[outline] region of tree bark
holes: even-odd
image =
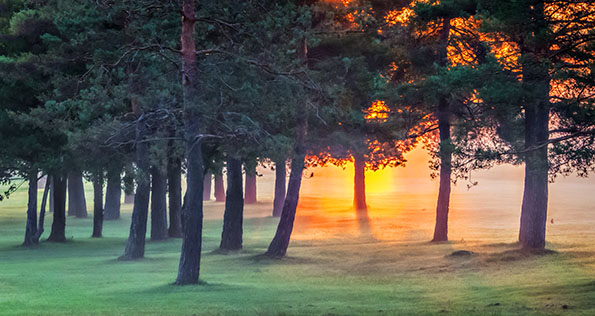
[[[438,108],[437,112],[438,120],[438,126],[440,137],[439,160],[440,158],[439,185],[439,189],[436,212],[436,220],[434,234],[432,241],[437,242],[448,241],[448,220],[451,186],[452,164],[452,148],[450,130],[451,126],[450,119],[450,111],[447,96],[440,96],[438,102]],[[450,19],[444,19],[441,34],[441,50],[439,58],[439,64],[443,67],[448,65],[447,50],[450,28]]]
[[[169,226],[168,233],[169,237],[178,238],[182,238],[182,221],[181,217],[182,205],[181,166],[180,159],[174,158],[170,158],[168,162],[168,170],[167,175],[168,179],[169,199]]]
[[[440,140],[439,159],[440,157],[439,191],[436,212],[436,220],[433,240],[431,241],[437,242],[448,241],[448,222],[449,206],[451,187],[451,181],[452,167],[451,163],[452,159],[452,151],[451,147],[449,109],[447,101],[441,98],[438,113],[438,124],[440,136]]]
[[[256,204],[257,202],[256,176],[256,167],[257,165],[256,160],[246,160],[245,164],[246,178],[245,189],[244,204]]]
[[[25,237],[24,240],[23,245],[28,247],[36,245],[37,243],[35,239],[35,236],[37,232],[37,187],[38,183],[37,174],[37,170],[32,170],[29,175],[28,188],[27,220],[26,223]]]
[[[222,171],[220,171],[214,175],[214,194],[216,202],[224,202],[226,198],[225,195],[225,190],[224,186],[223,179]]]
[[[93,229],[92,238],[98,238],[102,237],[102,232],[104,215],[103,202],[103,174],[99,173],[94,175],[93,184],[93,193],[94,197],[93,206]]]
[[[227,188],[223,227],[220,249],[227,250],[238,250],[242,248],[243,220],[243,211],[244,205],[242,185],[242,164],[240,160],[232,157],[228,157],[227,162]]]
[[[197,284],[199,280],[201,252],[202,246],[203,206],[203,161],[201,144],[199,136],[200,120],[198,72],[195,59],[196,49],[194,39],[195,11],[195,0],[182,0],[182,27],[181,44],[183,93],[185,134],[187,145],[187,191],[184,199],[183,214],[183,239],[178,273],[176,284],[180,285],[191,284]]]
[[[122,187],[121,184],[121,169],[115,169],[113,170],[109,170],[107,174],[107,182],[105,202],[104,215],[104,220],[115,220],[120,218],[121,200]]]
[[[308,124],[306,107],[302,105],[298,112],[296,141],[291,165],[291,169],[287,192],[282,212],[275,235],[265,254],[270,257],[282,257],[286,254],[292,232],[298,203],[302,177],[305,161],[305,144]],[[301,61],[305,67],[307,64],[307,41],[304,37],[299,48]]]
[[[365,186],[365,162],[363,157],[359,155],[354,155],[354,199],[353,201],[355,210],[366,210],[367,208]]]
[[[134,203],[129,238],[126,245],[124,255],[119,258],[122,260],[132,260],[139,259],[144,257],[146,234],[148,213],[150,190],[149,146],[147,142],[143,142],[146,132],[145,122],[140,118],[137,120],[136,133],[136,164],[138,169],[137,180],[137,189],[134,198]]]
[[[44,231],[44,226],[46,207],[50,186],[52,179],[52,177],[48,175],[46,181],[45,185],[41,204],[37,230],[34,237],[35,244],[39,244],[39,240],[42,235]]]
[[[78,218],[85,218],[88,216],[86,206],[86,201],[83,182],[82,174],[79,172],[72,172],[68,174],[68,216],[74,216]]]
[[[52,213],[54,209],[54,197],[53,190],[54,192],[53,179],[52,177],[48,175],[49,179],[47,180],[50,182],[49,193],[49,212]]]
[[[281,159],[275,162],[275,187],[274,191],[273,212],[273,217],[280,217],[281,215],[285,199],[286,189],[286,164],[285,159]]]
[[[549,118],[551,105],[549,101],[550,78],[547,66],[540,58],[549,55],[549,48],[545,42],[534,39],[526,44],[531,46],[522,46],[521,51],[523,63],[523,85],[525,91],[529,91],[530,95],[524,104],[525,116],[525,150],[545,143],[549,140]],[[524,249],[535,250],[543,250],[545,246],[548,198],[548,176],[549,166],[547,146],[542,146],[538,149],[528,151],[525,155],[525,175],[519,235],[519,239]],[[534,11],[536,21],[545,21],[543,3],[535,5]]]
[[[51,232],[48,238],[48,242],[65,242],[66,240],[65,234],[66,216],[66,201],[67,181],[67,177],[63,175],[53,175],[52,178],[54,202],[53,222]]]
[[[163,172],[159,167],[155,166],[151,168],[152,181],[151,204],[151,240],[162,240],[167,239],[168,235],[167,220],[167,203],[166,199],[167,195],[167,182],[166,177]]]
[[[125,175],[123,180],[124,186],[124,203],[127,204],[133,204],[135,199],[134,194],[135,190],[134,185],[135,187],[134,178],[134,173],[132,164],[130,164],[125,166],[124,171],[125,171]]]
[[[212,178],[212,176],[211,172],[206,172],[204,176],[203,191],[203,201],[209,201],[211,198]]]
[[[291,169],[287,192],[280,220],[274,237],[265,254],[270,257],[283,257],[287,252],[295,218],[297,206],[299,199],[299,195],[305,159],[305,155],[302,153],[298,153],[294,155],[291,164]]]

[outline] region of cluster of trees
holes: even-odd
[[[25,245],[37,245],[42,234],[47,200],[54,214],[49,241],[65,241],[67,186],[70,215],[86,216],[82,176],[93,182],[93,237],[101,237],[103,220],[119,218],[121,191],[135,198],[129,236],[122,260],[143,258],[149,210],[151,204],[151,239],[183,238],[177,284],[197,283],[199,276],[204,199],[210,199],[213,177],[216,201],[226,201],[220,249],[242,249],[243,204],[256,202],[256,168],[258,164],[276,169],[274,216],[280,216],[278,228],[266,254],[272,257],[285,256],[291,237],[304,167],[354,162],[354,207],[366,211],[364,171],[404,165],[404,155],[420,142],[433,153],[432,167],[440,181],[434,241],[447,241],[450,186],[457,179],[467,179],[470,171],[503,163],[524,164],[526,172],[519,239],[525,249],[544,249],[548,182],[558,174],[577,173],[585,177],[593,169],[595,132],[594,79],[595,6],[583,1],[483,0],[253,1],[68,1],[0,0],[0,180],[9,187],[3,198],[16,189],[15,177],[26,179],[29,189]],[[48,175],[38,217],[37,178]],[[223,173],[227,179],[227,192],[223,192]],[[183,173],[187,192],[182,198]]]

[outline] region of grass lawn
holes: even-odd
[[[514,230],[490,233],[504,237],[493,242],[480,237],[491,230],[466,224],[474,238],[436,245],[427,242],[432,220],[431,211],[426,211],[425,220],[416,221],[413,212],[402,212],[398,219],[370,211],[370,218],[358,220],[352,216],[328,216],[322,218],[319,200],[305,196],[300,205],[300,214],[287,258],[280,260],[261,259],[258,255],[264,252],[274,233],[277,220],[266,216],[271,208],[268,202],[246,207],[244,251],[225,255],[213,253],[220,243],[222,203],[206,202],[203,254],[201,277],[206,285],[181,287],[172,285],[176,277],[181,241],[176,239],[159,242],[148,241],[145,260],[121,263],[115,259],[123,253],[130,221],[131,205],[123,205],[123,219],[105,222],[103,239],[91,239],[92,213],[88,219],[67,218],[68,243],[58,244],[43,242],[36,250],[19,247],[24,234],[26,189],[22,189],[0,205],[0,315],[595,315],[595,247],[587,240],[576,238],[567,230],[552,231],[554,241],[547,246],[556,253],[539,256],[528,256],[514,250]],[[454,250],[473,250],[472,256],[449,256]],[[461,231],[465,222],[455,217],[452,229]],[[46,223],[45,239],[50,234],[51,214]],[[390,236],[380,233],[393,230],[408,232]],[[92,195],[88,192],[87,196],[90,212]]]

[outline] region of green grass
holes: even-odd
[[[560,252],[541,256],[527,256],[515,251],[513,244],[501,244],[458,242],[435,245],[422,240],[417,241],[381,240],[368,235],[348,234],[322,238],[298,224],[287,258],[280,260],[261,259],[258,255],[264,252],[276,229],[276,219],[269,217],[252,217],[245,220],[244,252],[224,255],[212,253],[218,246],[221,229],[222,204],[207,202],[201,278],[207,284],[198,286],[174,286],[181,242],[175,239],[162,242],[147,242],[146,259],[132,262],[120,262],[115,259],[123,252],[130,220],[130,205],[124,206],[123,220],[105,222],[104,239],[91,239],[92,219],[67,218],[67,235],[70,241],[63,244],[43,243],[36,249],[20,248],[24,230],[26,190],[22,189],[0,205],[0,315],[587,315],[595,315],[595,258],[593,248],[570,242],[566,245],[550,244]],[[269,203],[247,207],[247,217],[269,212]],[[472,250],[478,254],[470,257],[449,257],[450,252],[460,249]],[[46,239],[51,225],[51,215],[46,223]]]

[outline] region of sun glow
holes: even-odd
[[[390,110],[386,105],[385,101],[381,100],[377,100],[372,103],[372,105],[364,112],[366,113],[365,118],[366,120],[371,121],[386,122],[387,119],[390,112]]]

